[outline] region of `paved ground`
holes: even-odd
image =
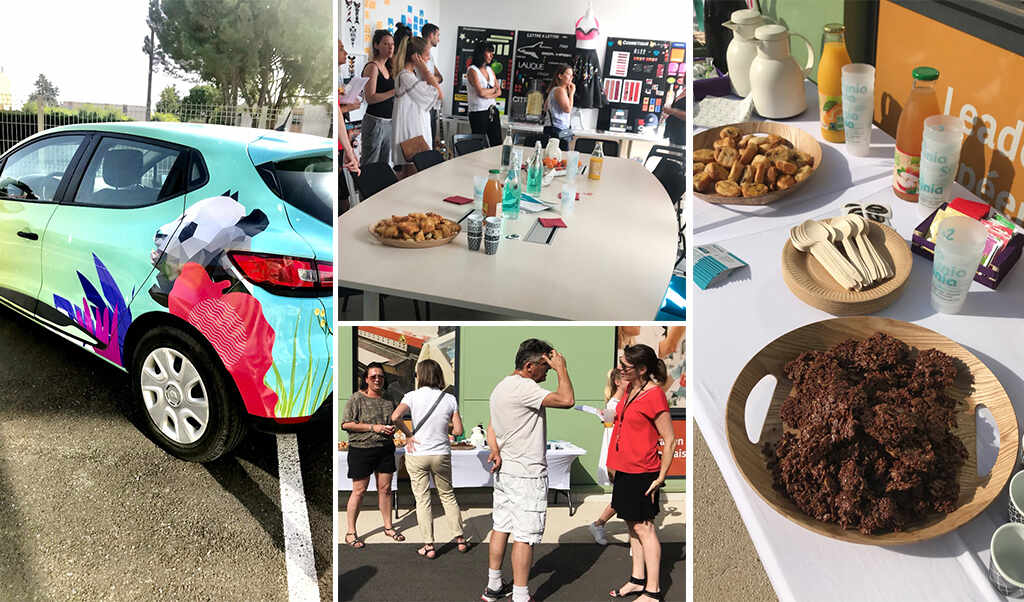
[[[414,511],[409,510],[411,499],[407,495],[395,525],[408,538],[404,544],[396,543],[383,535],[381,517],[375,507],[377,494],[372,493],[374,507],[365,506],[358,519],[359,534],[369,543],[359,551],[340,544],[338,554],[339,600],[366,601],[450,602],[478,600],[486,580],[487,538],[491,524],[489,498],[478,493],[471,496],[457,490],[467,533],[474,545],[468,553],[460,554],[449,542],[455,534],[448,532],[442,517],[443,511],[435,498],[435,530],[440,554],[431,562],[416,555],[421,539]],[[534,565],[529,584],[535,599],[563,602],[590,602],[608,599],[608,591],[627,580],[630,565],[625,524],[614,518],[608,525],[609,547],[595,545],[586,525],[599,515],[611,496],[589,496],[570,518],[562,497],[558,505],[550,507],[543,541],[534,548]],[[659,534],[663,545],[662,570],[667,601],[685,601],[685,539],[684,494],[672,494],[663,502],[663,511],[658,520]],[[341,543],[345,526],[345,512],[339,512],[339,539]],[[505,578],[511,580],[510,548],[505,561]],[[342,493],[339,504],[343,510],[348,494]]]
[[[694,600],[737,601],[763,601],[777,598],[710,450],[694,422],[695,442],[691,465],[693,473],[698,475],[693,484],[694,541],[693,546],[693,584]]]
[[[127,375],[0,307],[0,600],[87,600],[287,600],[288,594],[275,436],[259,433],[250,435],[233,456],[204,466],[176,460],[156,447],[120,411],[129,391]],[[330,600],[332,587],[331,424],[325,423],[299,435],[298,442],[321,596]]]

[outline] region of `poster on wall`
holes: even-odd
[[[350,57],[356,54],[363,54],[365,49],[363,28],[364,18],[364,0],[340,0],[338,9],[342,12],[343,19],[342,26],[339,31],[339,38]]]
[[[621,359],[624,348],[631,345],[644,344],[652,348],[666,365],[668,378],[662,388],[666,395],[673,416],[683,415],[686,405],[686,393],[685,326],[621,326],[616,328],[616,342],[615,357],[616,363]]]
[[[514,77],[510,102],[510,115],[513,120],[536,123],[540,121],[546,91],[558,64],[572,64],[576,42],[574,34],[517,31],[514,59]]]
[[[377,362],[383,364],[385,376],[385,398],[398,403],[406,393],[416,388],[415,368],[418,362],[427,359],[436,360],[441,366],[446,384],[450,385],[457,399],[457,372],[459,345],[458,326],[421,326],[385,327],[365,326],[353,328],[353,390],[358,390],[370,363]]]
[[[453,85],[452,115],[466,115],[468,111],[467,81],[465,77],[467,69],[472,63],[473,51],[476,44],[483,41],[490,42],[495,47],[495,55],[490,66],[502,88],[502,95],[495,99],[499,112],[505,114],[510,80],[512,48],[515,35],[514,30],[502,30],[459,26],[457,35]]]
[[[676,444],[672,462],[669,467],[667,478],[685,478],[686,474],[685,467],[686,450],[685,431],[685,418],[674,418],[672,422],[673,429],[676,440]],[[658,444],[659,455],[663,453],[665,442],[663,439],[659,439]]]
[[[672,104],[685,85],[686,44],[680,42],[658,41],[608,37],[604,63],[604,90],[610,104],[599,112],[598,129],[625,132],[641,133],[647,130],[654,131],[662,121],[662,109]]]

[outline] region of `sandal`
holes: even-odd
[[[660,591],[658,592],[651,592],[646,590],[639,592],[643,595],[653,599],[659,602],[664,601],[664,593]]]
[[[406,538],[394,528],[388,528],[383,531],[385,535],[391,538],[396,541],[400,542],[405,541]]]
[[[613,598],[623,598],[629,596],[638,596],[646,592],[643,590],[636,590],[623,593],[620,588],[617,590],[613,590],[609,592],[609,596]],[[631,576],[629,580],[630,584],[638,585],[642,587],[646,587],[646,578],[640,579]]]
[[[458,551],[461,553],[467,553],[469,549],[468,540],[464,536],[460,535],[461,536],[456,537],[454,541],[456,543]]]
[[[433,544],[426,544],[418,549],[417,553],[422,556],[429,559],[434,559],[436,556],[436,551]]]
[[[365,547],[365,542],[358,538],[357,534],[354,532],[350,532],[345,534],[345,543],[351,547],[356,549],[360,549]],[[350,540],[349,538],[353,538]]]

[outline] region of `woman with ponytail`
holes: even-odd
[[[638,602],[653,602],[665,599],[660,587],[661,547],[653,520],[660,511],[660,488],[664,482],[675,451],[675,440],[667,399],[661,387],[668,378],[666,366],[651,347],[642,344],[628,346],[623,350],[618,368],[623,378],[629,381],[628,392],[617,405],[607,462],[608,469],[616,471],[611,505],[617,515],[626,522],[630,537],[632,572],[628,583],[609,593],[614,598],[640,594]],[[660,438],[666,442],[660,459],[657,447]]]
[[[392,126],[393,130],[391,157],[393,164],[403,169],[402,177],[411,175],[412,169],[404,155],[401,144],[420,135],[429,147],[432,140],[430,125],[430,109],[442,95],[441,88],[433,74],[427,66],[430,53],[430,46],[426,40],[420,37],[403,36],[393,60],[394,71],[397,75],[396,96]]]

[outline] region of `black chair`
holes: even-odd
[[[601,141],[603,152],[605,156],[619,157],[619,142],[612,140],[601,140],[590,138],[586,138],[576,137],[574,149],[582,154],[591,154],[596,145],[596,142]]]
[[[418,171],[422,171],[440,163],[443,162],[443,155],[439,152],[435,150],[427,150],[416,154],[413,158],[413,163]]]
[[[682,147],[663,145],[653,145],[644,161],[645,166],[652,157],[656,157],[672,159],[683,165],[685,164],[685,151]]]
[[[677,227],[682,233],[681,199],[686,189],[686,182],[685,169],[682,164],[673,159],[663,158],[654,169],[652,173],[665,189],[669,196],[677,215]]]
[[[478,134],[455,134],[453,137],[454,156],[459,156],[484,149],[488,147],[488,141],[485,135]]]
[[[523,146],[531,148],[535,147],[536,142],[541,142],[542,146],[546,146],[548,137],[543,134],[525,133],[516,133],[514,137],[513,143],[518,146]]]
[[[359,176],[355,178],[357,187],[359,191],[361,199],[365,200],[373,195],[398,181],[397,177],[392,169],[387,162],[378,162],[362,165],[360,169],[361,172]]]

